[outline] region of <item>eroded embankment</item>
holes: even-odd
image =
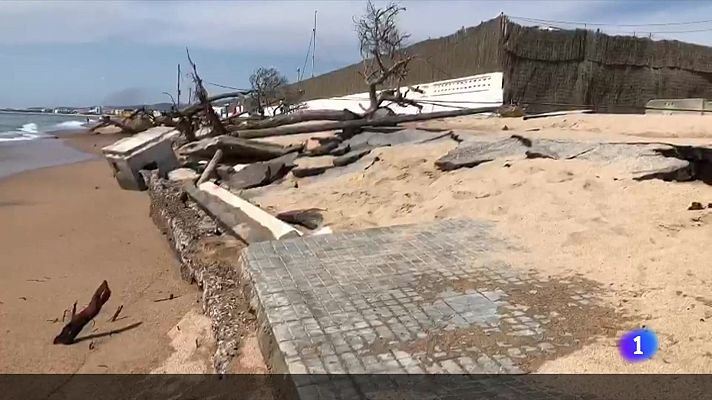
[[[244,339],[254,337],[255,325],[255,318],[245,293],[245,288],[239,273],[239,252],[246,246],[244,242],[222,233],[215,221],[203,211],[189,198],[180,185],[160,178],[155,174],[145,176],[151,201],[150,214],[155,223],[167,237],[181,264],[181,275],[185,280],[196,283],[202,290],[203,312],[211,318],[213,331],[218,346],[212,362],[217,373],[232,372],[231,361],[249,341]]]

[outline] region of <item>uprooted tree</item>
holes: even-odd
[[[260,67],[255,70],[249,78],[252,91],[251,95],[255,112],[262,116],[265,116],[265,109],[271,106],[278,106],[283,97],[284,89],[288,83],[287,78],[274,68],[270,68]]]
[[[398,29],[398,15],[406,9],[394,3],[379,9],[369,1],[363,16],[354,19],[363,62],[362,75],[369,91],[369,103],[368,108],[361,106],[363,112],[355,113],[347,109],[339,110],[327,109],[301,110],[303,91],[296,85],[288,85],[285,77],[274,68],[258,68],[249,79],[253,89],[209,96],[189,54],[188,59],[192,68],[191,77],[194,83],[194,97],[198,102],[162,116],[149,116],[154,125],[165,125],[177,127],[188,143],[196,141],[196,131],[203,125],[211,128],[197,144],[201,146],[211,143],[209,138],[217,136],[223,139],[219,146],[226,147],[225,134],[243,139],[296,134],[329,130],[341,130],[345,137],[359,132],[361,128],[368,126],[387,126],[406,122],[473,114],[493,111],[497,107],[485,107],[477,109],[462,109],[410,115],[383,115],[377,112],[390,103],[405,107],[412,106],[421,111],[422,107],[416,100],[405,97],[412,91],[423,93],[417,88],[404,86],[412,56],[405,51],[405,43],[409,36]],[[223,120],[213,111],[212,102],[237,97],[249,113],[231,116]],[[265,110],[273,106],[275,110],[270,117],[265,116]],[[259,151],[243,143],[247,153]]]
[[[187,57],[192,69],[192,77],[195,87],[196,96],[199,100],[208,123],[212,129],[211,136],[225,135],[227,132],[219,117],[215,112],[212,107],[211,101],[199,75],[195,64],[191,58],[188,49],[186,48]]]
[[[409,62],[414,58],[407,54],[404,48],[405,43],[409,36],[398,29],[397,20],[399,13],[406,9],[393,2],[384,8],[378,8],[369,0],[367,4],[365,14],[359,18],[354,20],[362,58],[363,69],[362,74],[369,90],[369,107],[363,111],[366,118],[371,118],[384,102],[391,102],[401,106],[414,106],[421,110],[421,105],[411,99],[406,98],[408,91],[402,92],[401,87],[408,73]],[[389,87],[379,92],[379,88],[385,85]]]

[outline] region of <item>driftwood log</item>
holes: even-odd
[[[298,134],[333,130],[359,128],[369,126],[388,126],[400,123],[420,121],[434,119],[460,116],[492,112],[496,111],[498,107],[484,107],[480,108],[465,109],[427,113],[400,115],[370,119],[362,119],[342,121],[334,121],[304,125],[292,126],[294,125],[281,126],[272,128],[240,130],[231,132],[230,134],[242,138],[257,138]]]
[[[178,149],[179,154],[190,159],[211,159],[218,149],[222,149],[224,159],[237,163],[246,163],[269,160],[289,153],[302,150],[303,145],[295,145],[285,146],[240,138],[225,135],[211,138],[207,138],[188,143]]]
[[[208,103],[212,103],[216,101],[232,98],[236,98],[250,93],[250,91],[237,91],[235,92],[230,92],[208,97],[206,99]],[[181,115],[189,117],[203,110],[203,104],[199,103],[197,104],[191,105],[184,108],[179,111]]]
[[[359,119],[360,116],[346,109],[344,110],[307,110],[299,111],[287,114],[281,114],[271,118],[260,120],[249,119],[226,127],[228,131],[234,131],[248,129],[261,129],[272,128],[280,126],[312,121],[343,121]]]
[[[54,339],[53,344],[63,344],[68,345],[74,343],[76,336],[80,333],[84,326],[90,322],[100,312],[103,305],[109,300],[111,293],[107,281],[103,281],[94,294],[89,305],[80,312],[73,315],[69,323],[63,327],[62,331]]]

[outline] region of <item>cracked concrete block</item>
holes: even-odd
[[[180,166],[172,147],[172,137],[177,134],[176,130],[170,127],[155,127],[118,141],[101,149],[112,170],[121,188],[125,189],[142,191],[148,188],[139,171],[143,169],[158,169],[159,176],[165,178],[169,172]]]

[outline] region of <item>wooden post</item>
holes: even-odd
[[[218,149],[208,164],[198,180],[196,185],[206,182],[210,177],[217,166],[222,157],[223,153],[222,149]]]

